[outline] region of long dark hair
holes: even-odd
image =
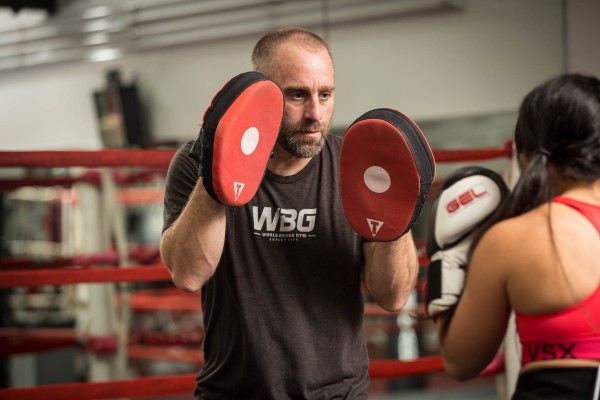
[[[593,76],[574,73],[560,75],[541,84],[528,93],[521,104],[515,130],[514,140],[517,154],[524,154],[531,160],[522,172],[514,188],[497,211],[478,232],[472,248],[474,248],[487,229],[499,221],[523,214],[551,200],[556,194],[552,186],[548,169],[549,162],[555,167],[555,171],[564,179],[591,182],[600,178],[600,80]]]

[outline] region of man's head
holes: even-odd
[[[252,55],[252,63],[255,70],[262,73],[274,81],[282,88],[285,98],[285,111],[281,131],[277,142],[279,146],[298,158],[309,158],[318,154],[323,146],[330,129],[334,106],[334,67],[330,51],[324,40],[314,33],[302,28],[283,28],[266,34],[257,42]]]

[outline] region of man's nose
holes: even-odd
[[[314,121],[320,121],[322,116],[321,105],[318,98],[312,96],[309,101],[306,103],[305,107],[304,118]]]

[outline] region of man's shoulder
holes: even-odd
[[[339,146],[341,146],[342,138],[342,137],[336,134],[330,133],[327,137],[327,142],[332,145]]]
[[[330,150],[332,152],[335,154],[339,154],[341,147],[342,141],[342,137],[335,134],[330,133],[327,137],[326,140],[326,145]]]
[[[184,142],[177,147],[174,156],[174,158],[185,156],[185,157],[189,157],[189,154],[191,149],[194,142],[194,140],[191,140]]]
[[[189,140],[181,144],[181,145],[178,150],[181,152],[189,152],[195,141],[196,140]]]
[[[190,140],[185,142],[181,144],[177,147],[173,156],[170,162],[169,169],[171,172],[178,171],[182,169],[188,169],[192,170],[197,171],[198,167],[198,162],[191,157],[190,156],[190,151],[194,141]]]

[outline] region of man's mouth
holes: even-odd
[[[302,136],[314,138],[318,138],[321,136],[321,132],[319,131],[310,131],[306,132],[299,132]]]

